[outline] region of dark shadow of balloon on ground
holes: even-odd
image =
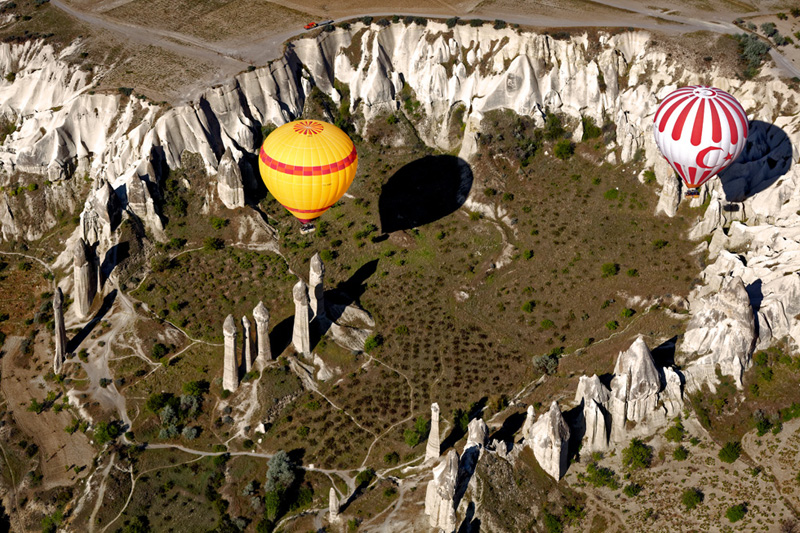
[[[778,181],[788,171],[792,164],[792,145],[790,139],[782,129],[772,124],[757,120],[750,122],[747,142],[742,153],[732,164],[718,175],[725,193],[726,200],[730,202],[741,202],[768,188]]]
[[[381,231],[387,233],[409,229],[431,223],[453,213],[464,204],[471,190],[474,178],[470,165],[462,159],[448,155],[427,156],[409,163],[392,175],[382,188],[379,200]]]

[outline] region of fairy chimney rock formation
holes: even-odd
[[[570,435],[569,429],[561,413],[558,403],[554,400],[548,412],[540,416],[530,431],[532,438],[526,443],[532,448],[535,458],[545,472],[556,480],[560,479],[566,472],[568,465],[567,457],[568,453],[568,442]]]
[[[610,398],[610,391],[601,383],[597,374],[591,377],[581,376],[576,393],[576,402],[583,402],[583,418],[585,443],[583,448],[591,452],[596,451],[603,451],[607,449],[609,444],[610,422],[606,406]]]
[[[431,424],[430,431],[426,447],[426,461],[431,460],[437,460],[440,455],[440,442],[439,421],[440,409],[437,402],[431,405]]]
[[[476,418],[471,421],[468,426],[468,438],[464,449],[476,446],[482,448],[486,445],[486,441],[488,436],[488,427],[483,419]]]
[[[310,307],[314,317],[321,317],[325,316],[324,298],[324,278],[325,268],[318,252],[312,258],[310,262],[309,289]]]
[[[256,325],[257,359],[259,358],[261,364],[272,359],[269,335],[269,325],[270,315],[268,310],[261,300],[254,309],[253,314]]]
[[[80,237],[74,244],[72,249],[74,282],[73,295],[76,311],[76,315],[81,319],[85,319],[89,317],[92,303],[96,293],[97,287],[97,274],[94,262],[89,255],[89,251],[86,242]]]
[[[438,528],[447,533],[452,533],[456,527],[455,505],[454,501],[459,469],[459,455],[455,450],[451,449],[438,465],[433,470],[433,479],[427,484],[425,503],[425,512],[429,517],[431,527]]]
[[[67,342],[65,329],[63,309],[63,294],[61,288],[57,288],[53,302],[54,317],[55,325],[55,350],[53,367],[56,374],[60,374],[66,357],[66,344]]]
[[[250,372],[252,368],[251,343],[250,323],[246,316],[242,317],[243,333],[243,356],[245,367],[245,372]]]
[[[535,409],[533,405],[529,405],[527,408],[526,418],[523,424],[521,432],[522,438],[524,440],[530,438],[530,432],[535,422]]]
[[[217,177],[217,191],[220,199],[227,209],[233,209],[245,206],[245,202],[244,189],[241,170],[238,164],[232,155],[231,149],[227,148],[219,163]]]
[[[654,363],[651,353],[642,336],[639,336],[628,350],[619,353],[614,372],[615,377],[612,381],[611,388],[618,400],[625,402],[625,414],[624,419],[636,422],[642,422],[659,409],[659,392],[661,388],[661,381],[659,373]]]
[[[235,391],[238,387],[238,375],[236,357],[236,334],[237,334],[235,322],[233,315],[228,315],[223,325],[224,341],[224,360],[223,383],[223,389],[231,391]]]
[[[331,486],[329,493],[329,523],[335,523],[339,521],[339,517],[338,513],[339,509],[339,501],[335,489]]]
[[[310,356],[309,308],[308,288],[305,282],[301,280],[295,284],[293,291],[293,295],[295,306],[295,311],[292,342],[295,351],[307,358]]]

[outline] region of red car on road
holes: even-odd
[[[304,26],[304,29],[309,30],[314,28],[317,27],[317,23],[315,22],[310,22]]]

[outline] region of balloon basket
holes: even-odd
[[[315,224],[312,222],[308,223],[301,224],[300,233],[304,235],[311,233],[315,231]]]
[[[686,190],[685,196],[686,198],[691,199],[698,198],[700,195],[699,190],[694,188],[693,188]]]

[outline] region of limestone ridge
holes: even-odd
[[[448,453],[433,470],[433,479],[427,484],[425,502],[425,512],[429,517],[430,527],[438,528],[447,533],[455,532],[456,526],[455,497],[459,471],[459,454],[452,448]]]
[[[542,414],[529,430],[529,436],[525,442],[532,450],[537,461],[544,471],[558,481],[566,472],[568,465],[568,443],[570,436],[570,430],[561,413],[558,403],[554,401],[547,412]]]
[[[61,288],[57,288],[53,300],[54,319],[55,325],[54,331],[55,343],[55,349],[53,365],[54,374],[61,374],[63,364],[66,358],[66,347],[67,341],[64,321],[63,302],[63,294]]]
[[[235,322],[233,315],[228,315],[223,324],[224,344],[223,384],[223,389],[233,392],[237,389],[239,384],[238,375],[238,369],[236,351],[236,338],[237,334]]]

